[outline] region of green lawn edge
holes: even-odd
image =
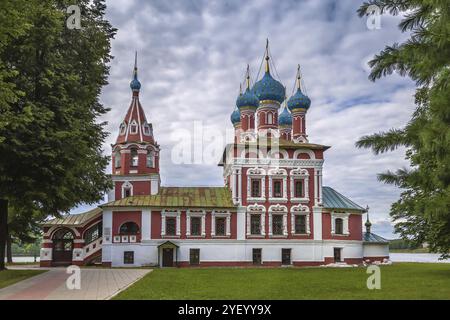
[[[18,282],[29,278],[38,275],[47,271],[48,270],[20,270],[9,269],[1,271],[0,272],[0,289],[4,288]]]
[[[326,268],[322,267],[302,268],[216,268],[156,269],[134,284],[114,297],[115,300],[169,300],[175,299],[188,300],[206,300],[215,299],[234,300],[253,299],[257,300],[272,299],[276,300],[327,299],[389,300],[394,299],[450,299],[450,264],[442,263],[396,263],[392,265],[381,266],[381,290],[369,290],[366,285],[369,275],[366,267],[348,268]]]

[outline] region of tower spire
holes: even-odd
[[[265,67],[265,71],[266,73],[270,73],[269,58],[270,60],[269,53],[269,40],[267,37],[266,42],[265,59],[266,60]]]
[[[302,91],[301,90],[301,75],[300,64],[298,64],[297,73],[297,86],[298,90]]]
[[[250,75],[249,64],[247,64],[246,79],[246,89],[249,90],[250,90]]]
[[[372,225],[369,219],[369,206],[366,206],[367,218],[365,224],[366,229],[366,233],[371,233],[371,225]]]
[[[130,83],[130,88],[133,89],[131,90],[137,94],[134,95],[137,95],[140,89],[141,85],[141,84],[138,79],[137,72],[137,51],[135,51],[135,59],[133,73],[133,77],[131,82]]]

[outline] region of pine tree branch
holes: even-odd
[[[388,151],[392,151],[396,149],[401,146],[408,146],[409,144],[408,140],[404,131],[399,129],[392,129],[387,132],[382,132],[371,135],[364,136],[357,141],[355,145],[359,148],[371,148],[374,153],[377,154],[384,153]]]

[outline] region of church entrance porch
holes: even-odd
[[[166,241],[158,246],[158,265],[162,267],[173,267],[178,266],[178,250],[179,246],[174,243],[170,241]]]
[[[53,246],[52,259],[53,265],[70,265],[72,262],[73,251],[74,245],[74,235],[69,229],[63,228],[55,232],[53,236]]]

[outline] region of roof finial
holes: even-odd
[[[369,207],[368,205],[366,206],[367,218],[365,224],[366,229],[366,233],[371,233],[371,225],[372,225],[369,219]]]
[[[133,78],[130,84],[131,89],[136,92],[136,96],[137,94],[137,93],[140,89],[141,85],[138,79],[137,74],[137,51],[135,51],[135,60],[133,72]]]
[[[249,64],[247,64],[246,79],[246,84],[247,88],[245,89],[250,90],[250,73]]]
[[[266,49],[265,53],[266,67],[265,69],[266,73],[270,73],[269,60],[270,59],[269,54],[269,40],[267,37],[266,42]]]
[[[297,86],[298,90],[301,90],[301,75],[300,64],[298,64],[297,75]]]

